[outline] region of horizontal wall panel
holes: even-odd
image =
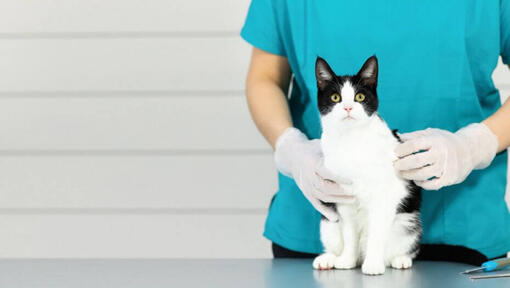
[[[95,98],[65,96],[52,98],[18,98],[14,97],[0,98],[0,150],[175,150],[271,150],[269,145],[257,130],[251,119],[244,96],[240,93],[232,95],[211,97],[206,95],[193,95],[144,98],[142,93],[135,97],[99,97]]]
[[[134,215],[0,215],[0,257],[5,258],[171,258],[270,258],[270,244],[262,236],[265,214],[254,215]]]
[[[250,46],[239,37],[234,38],[223,38],[115,39],[44,39],[0,40],[0,92],[11,91],[90,91],[119,90],[126,91],[197,90],[206,93],[211,90],[243,90],[250,57]]]
[[[135,31],[211,31],[239,30],[244,20],[250,0],[218,0],[214,1],[186,0],[153,0],[149,1],[139,0],[84,0],[1,0],[0,5],[0,33],[46,32]]]
[[[276,179],[277,175],[272,160],[272,155],[268,153],[259,155],[241,155],[127,156],[28,156],[0,157],[0,209],[4,208],[27,209],[34,208],[139,209],[267,209],[272,196],[277,189]]]

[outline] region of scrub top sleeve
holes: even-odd
[[[272,1],[273,0],[252,0],[244,25],[241,31],[241,37],[253,46],[270,53],[282,56],[286,56],[276,19],[276,15]]]
[[[501,0],[500,9],[500,48],[500,52],[504,64],[510,64],[510,0]]]

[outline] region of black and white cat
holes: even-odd
[[[376,57],[372,55],[365,63],[359,72],[353,76],[336,76],[325,60],[319,57],[316,62],[316,75],[318,90],[318,103],[323,131],[321,140],[325,166],[334,173],[352,180],[349,190],[358,200],[353,204],[332,204],[337,210],[340,216],[339,222],[332,222],[323,217],[321,221],[320,233],[325,252],[314,260],[313,265],[315,269],[351,269],[362,263],[362,272],[371,275],[383,274],[387,265],[399,269],[412,267],[412,259],[417,255],[422,231],[419,210],[421,198],[421,189],[412,182],[402,179],[394,168],[393,163],[397,158],[393,150],[400,141],[396,131],[392,131],[377,113],[378,105],[377,87],[378,73],[378,62]]]

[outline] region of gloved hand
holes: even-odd
[[[395,151],[399,159],[394,163],[394,167],[399,170],[402,177],[409,180],[414,180],[417,185],[429,190],[437,190],[445,186],[461,183],[473,170],[486,168],[492,161],[497,151],[498,145],[498,138],[483,124],[476,123],[467,126],[454,133],[445,130],[430,128],[400,135],[404,143],[398,145]]]
[[[306,136],[296,128],[289,128],[276,140],[274,157],[276,166],[281,173],[285,175],[293,178],[307,200],[312,204],[314,208],[331,221],[338,221],[338,215],[336,211],[323,203],[351,203],[355,200],[354,196],[348,194],[339,184],[346,185],[350,185],[351,181],[334,175],[324,167],[323,158],[320,140],[308,140]]]

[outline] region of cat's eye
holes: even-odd
[[[365,100],[365,95],[362,93],[358,93],[355,95],[355,99],[357,102],[361,102]]]
[[[341,98],[341,96],[337,93],[335,93],[330,96],[331,101],[336,103],[340,102]]]

